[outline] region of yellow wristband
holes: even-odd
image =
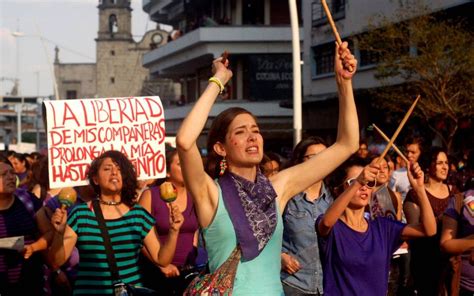
[[[224,89],[224,86],[221,81],[216,77],[214,76],[208,79],[210,80],[207,81],[211,82],[216,83],[220,90],[219,94],[223,94],[222,93]]]

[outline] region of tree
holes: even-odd
[[[437,14],[428,14],[426,9],[418,7],[402,7],[395,13],[395,19],[404,21],[394,22],[386,17],[379,17],[369,25],[369,33],[359,37],[359,47],[362,52],[375,56],[378,60],[375,77],[380,81],[383,87],[374,90],[374,96],[381,107],[392,111],[405,112],[416,96],[420,93],[421,99],[414,114],[423,118],[431,130],[441,138],[448,151],[452,151],[453,139],[459,127],[460,120],[472,117],[474,113],[474,34],[464,20],[449,18],[445,15]]]

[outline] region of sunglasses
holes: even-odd
[[[357,178],[351,178],[345,181],[345,182],[347,186],[350,186],[354,184],[357,180]],[[375,180],[371,182],[368,182],[365,186],[369,188],[374,188],[376,186],[376,182]]]
[[[347,186],[351,186],[352,185],[356,182],[356,178],[351,178],[345,181],[345,182]]]

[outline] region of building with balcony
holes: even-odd
[[[303,100],[304,104],[303,113],[303,127],[307,130],[320,131],[335,126],[337,118],[337,97],[333,70],[334,64],[334,45],[335,39],[328,22],[320,0],[302,1],[302,7],[304,23],[303,68]],[[404,20],[395,18],[395,12],[407,3],[414,4],[418,1],[396,1],[386,0],[380,1],[360,0],[356,1],[344,0],[327,0],[339,33],[343,41],[348,41],[351,50],[358,60],[358,70],[353,82],[361,129],[366,127],[376,120],[388,120],[387,114],[371,107],[373,99],[367,90],[382,87],[381,82],[374,77],[377,60],[371,53],[360,49],[358,43],[358,38],[368,31],[369,22],[377,15],[383,15],[395,24]],[[466,20],[473,12],[473,2],[468,0],[441,0],[437,1],[423,1],[427,9],[426,13],[435,13],[442,12],[448,17],[466,16]],[[388,83],[398,84],[406,82],[398,80],[393,80]],[[406,16],[411,19],[417,15]],[[411,55],[414,48],[409,48]],[[311,119],[317,117],[317,122]]]
[[[234,76],[213,108],[210,120],[223,109],[236,105],[244,107],[255,114],[259,119],[265,139],[265,149],[280,152],[283,146],[291,148],[293,139],[292,122],[292,109],[282,108],[281,103],[285,101],[291,101],[293,96],[292,67],[292,39],[288,4],[288,0],[224,0],[220,1],[204,0],[143,0],[143,8],[154,22],[172,25],[179,32],[178,37],[164,45],[145,54],[143,60],[143,65],[149,69],[151,76],[173,79],[181,84],[182,95],[179,101],[165,110],[167,134],[172,135],[176,134],[179,125],[208,83],[208,79],[211,75],[211,62],[226,50],[230,53],[229,59]],[[206,129],[198,145],[204,148]]]

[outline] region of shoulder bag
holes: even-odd
[[[157,295],[157,293],[150,289],[141,287],[137,287],[124,283],[120,278],[118,270],[109,235],[105,225],[105,223],[101,209],[98,200],[93,200],[92,203],[94,211],[98,221],[98,225],[100,229],[104,241],[104,245],[106,252],[107,258],[111,273],[113,282],[113,296],[150,296]]]

